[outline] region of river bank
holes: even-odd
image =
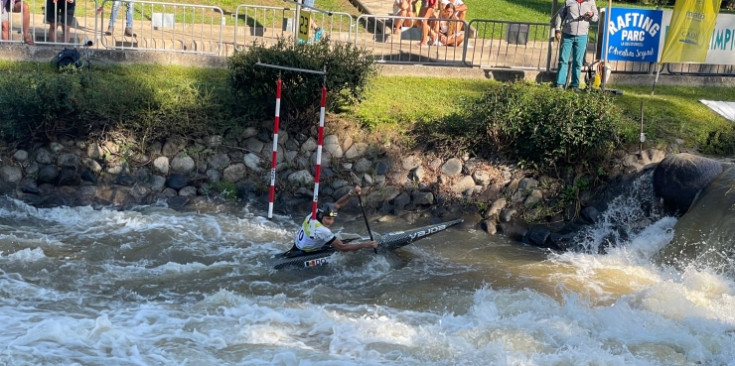
[[[486,160],[467,156],[440,156],[420,149],[410,150],[331,117],[323,141],[319,202],[333,202],[357,184],[365,188],[363,203],[372,216],[391,215],[401,216],[410,222],[429,217],[441,220],[463,216],[467,226],[481,229],[492,235],[501,234],[513,239],[544,247],[556,247],[551,232],[573,223],[593,223],[600,203],[595,195],[603,186],[589,186],[572,201],[560,203],[567,182],[520,167],[515,162]],[[197,206],[208,203],[252,204],[264,211],[268,206],[273,135],[272,121],[263,121],[262,128],[248,128],[237,134],[207,136],[200,139],[178,136],[150,143],[143,154],[132,154],[125,140],[87,141],[61,138],[48,144],[35,146],[31,149],[4,149],[0,169],[0,193],[19,199],[37,207],[75,206],[112,207],[123,209],[164,201],[169,207],[181,210],[196,210]],[[313,196],[315,167],[318,146],[316,134],[304,133],[293,135],[280,130],[278,140],[274,211],[278,214],[306,212]],[[638,172],[664,158],[665,152],[652,149],[640,152],[616,151],[610,162],[610,183]],[[548,228],[540,233],[528,235],[530,226]],[[357,213],[357,200],[353,199],[345,209]]]

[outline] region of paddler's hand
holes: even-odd
[[[368,241],[363,243],[363,248],[370,248],[377,249],[378,245],[379,244],[375,241]]]
[[[356,185],[354,189],[354,191],[356,195],[360,195],[361,193],[361,187],[358,185]]]

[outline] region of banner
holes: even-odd
[[[609,42],[602,44],[607,44],[607,59],[611,61],[621,60],[625,61],[656,62],[659,56],[660,42],[662,30],[662,18],[663,12],[659,10],[654,10],[626,8],[612,8],[611,15],[604,34],[609,37]]]
[[[674,7],[670,26],[666,35],[661,61],[665,63],[685,62],[700,63],[705,62],[712,34],[719,10],[721,0],[677,0]]]

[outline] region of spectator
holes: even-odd
[[[29,32],[30,18],[30,12],[28,4],[27,4],[21,0],[3,0],[2,13],[2,40],[10,40],[9,13],[12,7],[12,12],[18,13],[22,13],[22,31],[24,42],[29,45],[34,45],[35,43],[33,37]]]
[[[438,16],[438,0],[422,0],[421,6],[419,10],[418,17],[425,18],[430,18]],[[424,29],[423,28],[425,24],[423,20],[418,20],[413,26]]]
[[[9,38],[9,24],[8,22],[9,18],[4,6],[4,4],[0,9],[0,23],[2,32],[1,35],[0,39],[4,40],[8,40]]]
[[[414,9],[415,5],[418,0],[394,0],[393,7],[393,15],[403,17],[417,17]],[[407,19],[396,19],[394,23],[394,34],[399,34],[403,26],[410,27],[413,25],[413,20]]]
[[[596,4],[594,0],[565,0],[564,6],[557,14],[555,18],[555,38],[558,42],[561,40],[556,88],[563,89],[566,82],[569,64],[570,54],[572,57],[572,69],[571,80],[569,85],[575,92],[579,91],[580,78],[582,65],[585,55],[589,29],[590,25],[590,21],[597,21],[599,16]]]
[[[457,17],[454,5],[448,2],[441,12],[439,17],[429,21],[423,29],[422,40],[419,46],[423,46],[427,44],[427,40],[431,40],[433,45],[440,46],[444,45],[455,47],[461,45],[464,39],[463,22]]]
[[[46,0],[46,21],[50,24],[49,33],[49,39],[52,43],[57,41],[56,34],[57,29],[61,24],[63,35],[63,42],[68,43],[70,42],[70,27],[74,22],[74,18],[75,4],[74,0],[59,1],[55,0]]]
[[[441,8],[445,8],[447,4],[451,4],[454,5],[455,12],[457,18],[462,20],[463,22],[466,18],[466,14],[467,6],[463,1],[464,0],[441,0]]]
[[[127,11],[126,14],[126,25],[124,31],[124,35],[130,37],[134,37],[133,30],[133,8],[134,6],[132,2],[127,1],[125,2]],[[115,24],[119,9],[122,1],[114,1],[113,4],[108,26],[107,31],[104,33],[107,35],[114,35],[114,30]]]

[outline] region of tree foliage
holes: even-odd
[[[280,115],[286,130],[300,131],[305,127],[313,125],[319,114],[322,88],[325,84],[328,91],[326,106],[327,111],[336,112],[359,101],[369,78],[377,74],[373,56],[366,51],[350,43],[329,42],[328,37],[323,37],[320,41],[313,43],[302,43],[294,45],[292,41],[281,38],[271,47],[255,44],[247,50],[236,54],[229,60],[230,84],[234,94],[248,110],[242,112],[257,116],[272,116],[275,109],[276,82],[280,75],[282,82],[281,108]],[[317,74],[259,66],[257,62],[295,69],[312,70],[317,72],[326,71],[326,77]]]

